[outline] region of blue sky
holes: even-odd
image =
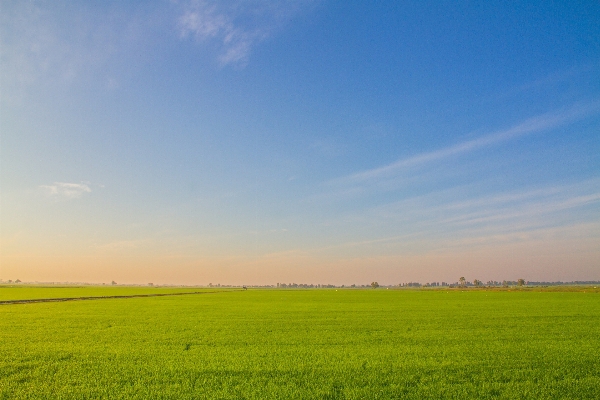
[[[453,281],[464,275],[468,280],[600,280],[600,24],[599,2],[361,2],[299,1],[1,2],[0,279],[6,280],[205,284],[214,283],[249,284],[287,282],[348,284]]]

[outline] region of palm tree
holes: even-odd
[[[461,287],[465,287],[466,285],[466,281],[465,277],[460,277],[460,280],[459,278],[460,285]]]

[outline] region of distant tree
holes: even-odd
[[[465,277],[460,277],[459,279],[460,285],[461,287],[465,287],[466,285],[466,281]]]
[[[482,281],[475,279],[473,282],[474,286],[479,287],[482,285]]]
[[[378,288],[379,286],[378,282],[375,281],[371,283],[371,287],[374,289]]]
[[[110,283],[113,285],[117,285],[117,284],[114,280]]]
[[[502,287],[507,288],[509,285],[507,281],[505,279],[502,283]]]
[[[517,282],[518,286],[523,286],[525,284],[525,280],[521,278],[520,280],[519,278]]]
[[[15,283],[19,283],[22,281],[20,279],[16,279],[15,282]]]

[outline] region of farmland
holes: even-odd
[[[300,398],[346,399],[431,398],[600,398],[600,293],[592,288],[586,291],[424,290],[208,290],[204,293],[181,296],[124,298],[83,301],[1,305],[0,315],[0,399],[23,398],[219,398],[223,399]],[[41,288],[0,286],[0,300],[66,296],[108,296],[117,293],[149,293],[168,289],[146,288]]]
[[[191,293],[201,291],[213,291],[208,289],[188,288],[161,287],[119,286],[89,286],[61,285],[51,286],[35,285],[29,286],[5,285],[0,287],[0,301],[22,300],[45,299],[95,297],[128,296],[136,296],[179,293]]]

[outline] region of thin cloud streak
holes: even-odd
[[[538,204],[544,200],[556,199],[561,202],[573,198],[582,198],[589,195],[596,195],[600,186],[600,179],[592,179],[567,185],[555,186],[524,191],[503,193],[449,202],[445,202],[445,198],[453,198],[466,190],[465,186],[461,186],[414,197],[373,208],[372,211],[380,218],[393,218],[409,209],[412,216],[416,215],[416,209],[430,213],[445,213],[458,212],[463,209],[473,209],[482,208],[489,210],[492,205],[495,209],[504,208],[513,208],[519,204],[527,201]]]
[[[527,223],[516,225],[512,224],[461,231],[456,231],[454,235],[442,235],[432,238],[430,229],[425,229],[401,235],[389,236],[375,239],[359,241],[353,241],[302,250],[306,253],[316,253],[382,245],[387,247],[399,255],[426,252],[435,252],[450,248],[456,248],[461,249],[493,245],[497,245],[516,241],[523,242],[531,240],[541,240],[545,237],[549,239],[560,236],[574,239],[581,238],[589,239],[594,235],[600,234],[600,223],[576,223],[560,226],[534,225]]]
[[[566,239],[581,241],[592,241],[594,236],[597,237],[600,232],[600,224],[596,223],[580,223],[557,227],[525,227],[521,229],[514,229],[504,232],[492,231],[488,232],[480,231],[476,234],[454,238],[447,238],[438,242],[436,252],[452,250],[471,250],[475,248],[490,247],[495,247],[506,244],[513,243],[526,243],[531,245],[535,242],[551,243],[557,240],[561,242]]]
[[[562,230],[569,231],[569,227],[589,221],[600,200],[597,178],[573,184],[536,189],[522,192],[502,193],[492,196],[486,196],[445,203],[445,199],[449,196],[453,197],[456,193],[446,190],[377,207],[355,216],[348,215],[341,221],[333,222],[342,229],[358,225],[363,226],[363,231],[379,231],[381,236],[369,239],[357,237],[353,240],[322,247],[316,247],[307,251],[327,251],[383,245],[401,252],[411,252],[424,246],[430,250],[446,247],[446,243],[466,241],[476,243],[479,237],[485,238],[483,242],[492,243],[495,238],[508,238],[529,237],[530,232],[554,229],[557,233]]]
[[[594,194],[570,198],[560,202],[542,203],[534,203],[517,211],[506,213],[502,213],[485,211],[468,214],[453,218],[440,221],[439,222],[443,224],[449,223],[462,224],[474,224],[489,223],[493,221],[530,217],[536,215],[542,215],[554,212],[557,212],[573,208],[580,207],[599,202],[600,200],[600,192]]]
[[[563,124],[575,121],[600,110],[600,102],[595,102],[584,106],[574,106],[565,111],[556,113],[550,113],[534,117],[508,129],[495,132],[478,138],[441,149],[416,155],[408,158],[402,159],[382,167],[376,168],[353,174],[341,179],[343,181],[364,181],[379,178],[390,175],[404,168],[418,166],[443,159],[452,156],[470,152],[485,147],[519,137],[557,127]]]
[[[91,193],[92,191],[87,182],[77,183],[55,182],[51,185],[40,185],[39,188],[43,190],[47,196],[59,199],[74,199],[79,198],[85,193]]]
[[[566,210],[589,206],[600,202],[600,193],[597,188],[589,187],[590,181],[577,185],[571,185],[511,194],[505,194],[492,197],[485,197],[447,204],[426,206],[432,201],[425,196],[373,209],[369,218],[407,226],[418,225],[420,230],[424,227],[437,231],[448,229],[463,229],[484,223],[489,227],[495,227],[499,222],[510,221],[509,225],[514,225],[515,220],[532,225],[545,224],[556,222],[555,216]]]

